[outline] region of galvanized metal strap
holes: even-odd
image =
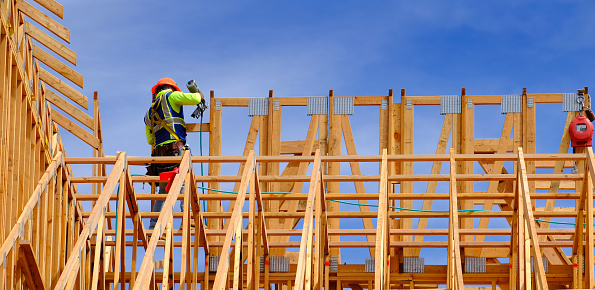
[[[248,106],[249,110],[249,116],[264,116],[268,115],[268,108],[269,98],[267,97],[261,97],[259,98],[249,98],[249,102]]]
[[[216,272],[218,268],[220,259],[220,256],[209,256],[209,263],[208,268],[209,266],[209,272]],[[229,261],[228,259],[228,263],[229,265]]]
[[[350,96],[352,97],[337,97],[333,98],[333,114],[338,115],[353,115],[354,111],[354,97]]]
[[[371,273],[375,272],[375,257],[366,257],[365,260],[365,272]]]
[[[441,96],[440,99],[440,114],[443,115],[451,113],[461,113],[461,96],[459,95],[451,95],[449,96]]]
[[[331,256],[329,260],[329,272],[333,273],[337,273],[338,271],[338,256]]]
[[[317,115],[322,115],[327,114],[328,110],[328,98],[326,97],[308,97],[307,100],[307,114],[308,116]]]
[[[269,271],[272,272],[289,272],[290,270],[290,257],[280,256],[269,256]],[[261,255],[260,260],[260,272],[264,272],[265,266],[265,257]]]
[[[486,258],[484,257],[465,257],[465,273],[486,273]]]
[[[424,273],[425,271],[424,258],[416,257],[404,257],[404,261],[403,270],[404,273]]]
[[[564,93],[563,96],[563,110],[564,112],[577,111],[581,111],[583,108],[584,96],[583,94],[573,93]],[[589,104],[586,105],[589,106]]]
[[[501,98],[501,112],[502,114],[511,113],[522,113],[522,95],[502,95]]]
[[[270,265],[269,263],[270,269],[269,267],[270,272],[289,272],[290,270],[290,257],[280,256],[270,256],[269,259]]]

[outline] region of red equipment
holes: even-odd
[[[165,189],[168,193],[175,177],[179,172],[179,168],[177,166],[174,170],[166,172],[163,172],[159,174],[161,182],[162,181],[166,181],[168,182],[166,187]]]
[[[594,127],[588,118],[582,115],[578,115],[571,123],[569,127],[569,131],[571,142],[571,146],[576,148],[577,147],[592,147],[592,138],[594,131]]]

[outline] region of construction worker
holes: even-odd
[[[144,120],[146,131],[146,137],[149,144],[152,145],[152,156],[180,156],[183,150],[189,149],[186,143],[186,130],[183,111],[183,105],[197,105],[205,102],[204,97],[200,92],[196,93],[182,93],[175,81],[169,78],[162,78],[152,88],[152,104],[145,115]],[[179,166],[179,164],[152,164],[148,169],[148,174],[155,176],[162,172],[168,172]],[[160,212],[164,204],[164,200],[156,200],[152,212]],[[159,183],[159,194],[166,194],[166,188],[167,183]],[[157,218],[151,218],[149,229],[153,229],[157,221]],[[180,206],[183,212],[183,201]]]

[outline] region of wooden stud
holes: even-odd
[[[33,57],[37,59],[45,64],[54,70],[67,79],[71,81],[75,84],[81,88],[83,88],[83,76],[48,53],[44,51],[44,50],[37,46],[33,45]]]
[[[44,14],[36,8],[30,4],[24,1],[20,1],[18,7],[19,10],[24,13],[32,19],[57,36],[68,43],[70,43],[70,31],[56,21]]]
[[[406,103],[409,98],[405,96],[405,91],[401,90],[401,123],[400,127],[401,131],[401,155],[413,154],[413,132],[411,124],[414,124],[414,107],[412,104],[411,109],[407,109]],[[413,192],[412,182],[406,181],[400,183],[400,193],[409,193]],[[401,170],[400,174],[407,175],[413,173],[411,162],[401,162]],[[412,219],[406,218],[401,220],[401,227],[405,229],[412,229]],[[404,208],[412,208],[412,201],[402,200],[400,206]],[[408,235],[403,235],[400,241],[408,242],[412,240],[412,236]],[[404,256],[413,256],[412,249],[403,249]]]
[[[48,85],[52,87],[76,103],[85,109],[88,109],[88,98],[73,88],[50,73],[42,68],[39,68],[39,78]]]

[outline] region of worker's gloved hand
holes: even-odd
[[[202,97],[201,100],[201,107],[206,108],[207,106],[206,101],[204,97]]]

